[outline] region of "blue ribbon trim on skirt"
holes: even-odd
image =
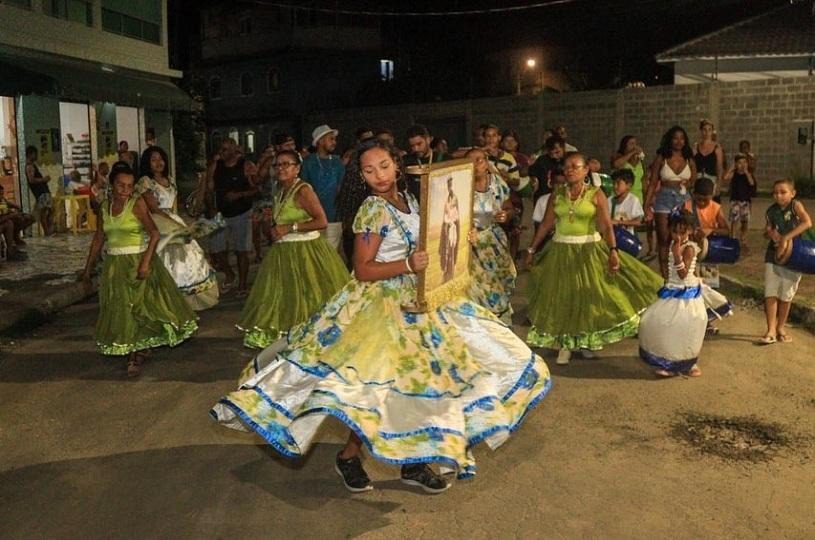
[[[701,286],[678,288],[664,287],[663,286],[658,292],[658,297],[661,299],[684,299],[686,300],[698,298],[702,294],[702,290]]]
[[[653,367],[676,373],[683,373],[688,371],[697,363],[698,357],[696,358],[685,360],[670,360],[653,354],[640,347],[639,350],[639,355],[645,362]]]

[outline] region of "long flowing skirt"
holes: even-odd
[[[426,314],[404,313],[400,307],[416,295],[412,278],[400,276],[391,280],[365,283],[352,280],[312,318],[291,330],[288,336],[253,359],[242,373],[238,390],[220,399],[211,412],[222,424],[235,429],[253,429],[284,456],[299,457],[308,452],[320,423],[330,416],[340,420],[359,436],[375,459],[394,464],[438,462],[457,469],[461,478],[475,474],[475,463],[470,449],[482,440],[495,449],[517,429],[529,410],[542,400],[552,385],[546,364],[489,311],[467,300],[454,301]]]
[[[207,309],[217,305],[219,298],[219,291],[216,273],[209,263],[203,250],[195,240],[189,238],[187,243],[163,243],[162,248],[158,253],[163,263],[191,308],[197,311]],[[187,227],[182,218],[166,209],[165,212],[181,227]],[[178,229],[161,226],[163,220],[156,220],[157,224],[163,236]]]
[[[248,347],[261,348],[267,347],[296,325],[305,321],[346,284],[351,278],[340,257],[322,237],[311,240],[301,241],[277,242],[266,253],[243,309],[238,326],[244,333],[244,345]]]
[[[665,287],[659,291],[659,299],[650,306],[642,316],[639,331],[640,358],[653,367],[676,373],[689,371],[696,363],[703,344],[708,318],[701,286],[684,288]]]
[[[95,337],[100,353],[107,355],[126,355],[132,352],[165,345],[174,346],[189,338],[198,328],[195,314],[185,301],[165,267],[153,256],[149,272],[145,280],[137,280],[137,270],[143,254],[113,255],[108,254],[104,260],[98,295],[100,308]]]
[[[478,232],[475,244],[472,248],[470,263],[471,284],[469,292],[470,297],[499,317],[504,322],[511,323],[512,308],[510,302],[512,293],[515,287],[517,272],[509,251],[508,240],[506,234],[499,226],[495,225]]]
[[[537,263],[532,269],[528,288],[529,318],[533,325],[528,334],[527,343],[537,347],[598,350],[606,345],[636,334],[641,313],[656,299],[656,293],[662,285],[662,278],[642,263],[624,252],[619,252],[621,269],[613,275],[608,272],[609,248],[601,241],[578,244],[550,241],[542,251]]]
[[[719,319],[729,316],[733,314],[733,306],[725,296],[706,284],[702,284],[701,294],[706,308],[709,321],[713,321]]]

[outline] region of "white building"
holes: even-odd
[[[41,170],[52,178],[51,191],[58,194],[65,176],[76,169],[87,181],[90,163],[117,161],[117,142],[127,140],[131,151],[141,152],[150,139],[167,150],[173,162],[172,110],[191,108],[191,99],[173,83],[183,74],[168,67],[167,0],[0,0],[0,165],[0,181],[6,189],[6,196],[28,208],[33,204],[24,176],[25,146],[38,147]]]

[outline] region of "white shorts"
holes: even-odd
[[[802,274],[772,263],[765,262],[765,290],[764,294],[765,298],[776,297],[781,301],[786,302],[791,302],[797,291],[802,275]]]
[[[320,233],[335,250],[339,249],[342,238],[342,222],[331,222],[327,224],[327,227]]]

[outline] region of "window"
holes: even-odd
[[[252,75],[249,73],[243,73],[240,78],[240,88],[242,96],[249,96],[253,94],[253,84]]]
[[[269,70],[267,78],[267,93],[273,93],[279,91],[279,72],[276,67]]]
[[[241,35],[247,35],[251,34],[252,28],[252,22],[250,17],[244,17],[239,20],[239,31]]]
[[[380,79],[383,81],[388,81],[393,80],[394,76],[394,61],[389,59],[380,59]]]
[[[162,38],[161,34],[162,20],[162,2],[158,0],[102,0],[102,26],[103,30],[113,33],[152,43],[160,44]]]
[[[246,132],[245,139],[245,150],[244,148],[246,154],[253,154],[255,151],[255,132],[250,130]]]
[[[93,23],[92,2],[81,0],[46,0],[43,5],[44,12],[49,15],[58,18],[81,23],[91,27]]]
[[[209,95],[210,99],[221,99],[221,81],[220,77],[211,77],[209,84]]]

